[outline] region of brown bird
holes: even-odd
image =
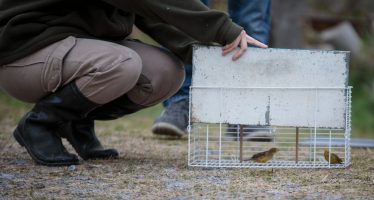
[[[276,153],[278,149],[276,148],[271,148],[270,150],[263,152],[258,153],[253,155],[250,159],[244,160],[246,161],[251,160],[255,162],[264,163],[265,163],[272,159],[274,154]]]
[[[336,154],[332,153],[331,153],[327,150],[325,150],[324,153],[324,157],[326,161],[329,161],[329,153],[330,155],[330,164],[341,164],[343,162],[341,158],[339,158]]]

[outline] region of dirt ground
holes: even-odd
[[[374,149],[352,149],[352,165],[346,169],[211,169],[191,168],[187,167],[187,139],[173,140],[153,136],[149,128],[159,109],[145,111],[119,120],[108,122],[99,122],[96,127],[98,134],[104,145],[116,148],[120,151],[120,159],[110,160],[82,161],[80,165],[65,167],[48,167],[37,165],[32,161],[25,149],[20,147],[13,138],[12,132],[16,125],[18,119],[26,110],[13,110],[4,109],[0,111],[10,113],[5,117],[0,117],[0,199],[176,199],[301,199],[374,199]],[[69,151],[74,152],[70,145],[65,143]]]

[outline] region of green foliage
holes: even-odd
[[[352,100],[352,119],[353,135],[356,136],[370,137],[374,138],[374,71],[374,67],[373,63],[374,57],[374,36],[369,36],[364,39],[364,46],[363,50],[360,55],[356,58],[352,60],[351,66],[350,79],[350,83],[353,87]]]

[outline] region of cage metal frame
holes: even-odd
[[[205,86],[190,86],[189,107],[189,118],[187,130],[188,132],[188,166],[193,167],[216,168],[347,168],[351,163],[351,149],[350,145],[351,131],[351,114],[352,92],[352,86],[344,87],[227,87]],[[192,89],[218,89],[222,95],[222,90],[229,89],[235,89],[244,90],[248,89],[269,90],[269,89],[274,90],[280,89],[285,90],[314,90],[317,102],[318,91],[323,90],[345,90],[345,129],[327,129],[329,137],[328,143],[329,157],[329,161],[321,161],[318,157],[318,160],[316,150],[320,147],[317,147],[319,140],[317,143],[317,131],[323,130],[323,128],[319,128],[316,123],[315,119],[314,123],[314,127],[304,127],[304,129],[309,129],[313,139],[313,147],[309,147],[314,150],[310,161],[298,161],[298,151],[300,143],[298,138],[299,136],[299,127],[295,127],[296,131],[295,138],[296,136],[296,157],[295,161],[279,160],[274,160],[264,163],[257,163],[250,161],[243,161],[242,156],[243,151],[239,150],[241,158],[227,159],[222,159],[222,141],[223,135],[222,126],[225,124],[221,122],[215,126],[219,126],[218,159],[209,159],[209,123],[205,123],[207,128],[206,130],[205,159],[196,159],[196,144],[192,144],[192,139],[195,135],[194,125],[199,124],[205,124],[200,122],[198,123],[191,121],[192,111]],[[332,142],[332,131],[340,131],[339,134],[344,134],[344,148],[343,156],[344,162],[341,164],[330,164],[331,154],[331,150],[334,148]],[[272,129],[280,130],[290,128],[288,127],[272,127]],[[243,138],[239,138],[239,145],[243,144]],[[314,119],[317,117],[316,114],[317,106],[315,106]],[[239,134],[243,135],[243,130],[241,129]],[[280,134],[275,131],[275,135]],[[319,105],[316,101],[315,105]]]

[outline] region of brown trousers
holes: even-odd
[[[75,81],[77,86],[86,97],[92,101],[99,104],[105,104],[125,94],[136,104],[147,106],[154,105],[166,99],[175,93],[180,87],[184,79],[184,71],[182,63],[172,54],[160,48],[133,41],[125,41],[120,44],[98,40],[69,37],[65,39],[48,46],[34,53],[16,61],[0,67],[0,88],[16,98],[23,101],[30,102],[35,102],[70,82]]]

